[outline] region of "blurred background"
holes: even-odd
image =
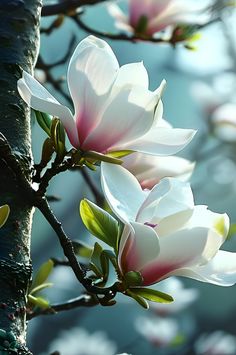
[[[193,44],[197,50],[189,50],[180,44],[173,48],[168,44],[159,44],[146,42],[108,41],[121,64],[142,61],[148,70],[151,90],[155,89],[163,79],[167,79],[167,86],[163,96],[164,108],[164,116],[174,127],[198,129],[194,141],[179,155],[196,162],[196,166],[191,181],[196,204],[208,205],[210,209],[216,212],[228,212],[232,224],[236,222],[236,62],[236,11],[231,7],[220,12],[220,20],[201,29],[201,38]],[[48,354],[58,351],[63,355],[112,355],[125,352],[137,355],[151,354],[236,354],[236,291],[235,286],[227,288],[202,283],[183,278],[173,286],[173,293],[180,288],[179,294],[181,306],[176,309],[156,309],[152,307],[147,312],[133,301],[120,296],[116,305],[112,307],[103,307],[81,308],[53,315],[39,317],[30,321],[28,327],[28,344],[34,354]],[[59,197],[61,201],[51,202],[52,208],[72,239],[94,244],[94,238],[88,235],[81,221],[78,210],[80,200],[85,197],[93,199],[90,189],[79,172],[66,172],[54,178],[51,182],[48,194]],[[42,33],[40,55],[44,63],[49,64],[61,60],[67,52],[72,36],[76,38],[72,46],[72,52],[75,47],[87,34],[79,28],[71,18],[65,18],[62,25],[48,34]],[[51,228],[39,213],[35,210],[32,239],[32,255],[34,270],[51,257],[63,258],[57,238]],[[57,266],[49,278],[55,285],[42,294],[52,303],[62,302],[79,295],[82,291],[69,268]],[[86,7],[83,17],[84,22],[95,29],[118,32],[104,3]],[[46,135],[34,121],[32,127],[33,152],[36,164],[40,160],[42,144]],[[50,72],[56,82],[59,78],[60,88],[68,94],[65,80],[69,58],[65,62],[52,68]],[[60,102],[68,105],[66,98],[58,91],[52,83],[46,81],[42,71],[36,71],[36,76]],[[232,230],[229,240],[224,244],[224,249],[236,252],[236,240]],[[42,18],[42,29],[48,28],[56,17]],[[99,172],[89,174],[99,189]],[[190,295],[184,292],[190,289]],[[214,350],[217,343],[220,348]]]

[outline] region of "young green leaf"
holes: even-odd
[[[128,271],[124,276],[125,283],[126,283],[128,287],[141,286],[143,281],[143,279],[140,273],[138,272],[132,271]]]
[[[37,293],[41,291],[46,288],[53,286],[53,283],[45,283],[43,284],[42,284],[34,288],[30,291],[30,295],[36,294]]]
[[[88,230],[95,236],[107,244],[116,249],[117,247],[117,240],[119,232],[118,224],[117,220],[113,218],[110,214],[96,205],[90,201],[83,199],[80,204],[80,214],[83,222]]]
[[[4,206],[0,206],[0,228],[4,225],[7,220],[7,219],[9,215],[10,209],[8,205],[2,205]]]
[[[90,259],[92,255],[93,251],[93,248],[84,244],[80,242],[74,241],[72,241],[73,246],[74,250],[74,253],[78,256],[84,258]]]
[[[142,297],[128,289],[125,294],[132,298],[140,305],[144,308],[147,309],[149,309],[149,305],[147,301]]]
[[[52,260],[50,258],[48,261],[43,264],[42,264],[37,273],[34,279],[32,284],[31,289],[32,290],[37,287],[45,283],[46,281],[53,269],[54,264]]]
[[[119,151],[113,151],[107,154],[107,156],[109,156],[115,158],[120,159],[133,153],[135,152],[131,150],[121,150]]]
[[[45,113],[35,110],[34,109],[35,116],[37,120],[38,123],[42,129],[46,132],[49,137],[51,136],[51,127],[52,121],[51,116]]]
[[[43,298],[41,297],[35,297],[31,295],[28,295],[28,302],[34,306],[38,306],[37,307],[45,309],[45,308],[49,308],[50,306],[49,302]]]
[[[173,302],[173,297],[165,293],[155,290],[147,288],[132,288],[132,293],[153,302],[162,303],[169,303]]]

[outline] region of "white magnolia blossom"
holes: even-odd
[[[157,313],[157,314],[166,316],[166,315],[182,311],[197,299],[199,293],[197,289],[192,289],[194,288],[189,289],[185,288],[183,283],[179,278],[173,277],[162,281],[157,284],[152,288],[156,289],[155,288],[159,291],[169,294],[174,298],[174,302],[168,304],[162,303],[150,302],[150,309]]]
[[[175,156],[160,157],[154,156],[150,156],[145,154],[139,153],[134,153],[121,159],[124,161],[122,166],[129,170],[138,180],[144,189],[152,189],[162,178],[167,177],[176,177],[181,180],[184,181],[188,180],[191,176],[195,167],[195,163],[183,158]]]
[[[67,132],[68,137],[72,145],[85,151],[91,150],[103,153],[120,150],[133,150],[155,155],[168,155],[173,154],[180,150],[192,140],[195,130],[164,128],[159,125],[162,115],[163,108],[160,98],[164,83],[153,92],[148,89],[149,81],[147,72],[142,62],[128,64],[120,67],[112,50],[106,42],[93,36],[89,36],[80,42],[70,60],[67,78],[69,88],[74,105],[74,116],[68,107],[62,105],[38,82],[29,73],[23,72],[23,76],[18,82],[18,89],[21,96],[28,105],[37,110],[56,116],[60,118]]]
[[[140,32],[143,34],[152,36],[155,33],[162,31],[170,26],[175,26],[179,24],[202,24],[209,20],[210,16],[208,12],[205,4],[199,4],[195,1],[187,0],[133,0],[126,0],[122,2],[128,5],[128,14],[125,14],[118,5],[112,2],[108,6],[108,11],[115,19],[115,24],[117,28],[131,33]],[[143,21],[144,29],[142,23]]]
[[[116,346],[113,342],[109,340],[104,332],[98,331],[92,334],[88,333],[85,329],[77,327],[71,329],[67,331],[63,331],[55,341],[54,339],[45,355],[57,351],[63,355],[116,355]]]
[[[211,121],[212,123],[215,134],[223,141],[229,142],[236,142],[236,103],[225,103],[217,108],[212,115]]]
[[[143,190],[134,176],[122,167],[102,162],[102,187],[109,206],[119,219],[123,221],[125,225],[120,242],[118,259],[120,271],[124,274],[130,271],[135,271],[141,274],[144,287],[153,284],[173,275],[189,277],[201,281],[223,286],[233,285],[236,281],[236,253],[219,250],[226,238],[229,227],[229,219],[227,215],[212,212],[205,206],[194,206],[193,196],[189,184],[173,178],[165,178],[150,191]]]
[[[179,334],[179,326],[176,320],[169,318],[157,318],[145,317],[141,317],[136,320],[135,325],[137,331],[142,335],[150,342],[154,345],[160,347],[166,347],[170,345],[175,339]]]
[[[195,351],[197,355],[235,355],[236,353],[236,337],[223,331],[216,331],[210,334],[202,334],[195,344]]]

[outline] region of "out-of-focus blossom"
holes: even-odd
[[[47,78],[45,71],[41,69],[37,69],[37,67],[34,72],[34,76],[36,80],[43,84],[46,82]]]
[[[212,115],[211,122],[213,126],[214,132],[222,141],[231,142],[236,142],[236,103],[227,103],[220,106],[216,109]]]
[[[155,312],[160,315],[166,315],[179,312],[183,310],[196,300],[198,296],[198,289],[188,289],[184,287],[183,282],[175,277],[173,277],[162,281],[155,286],[158,290],[159,291],[172,295],[174,302],[167,304],[162,303],[150,302],[150,308]]]
[[[216,331],[210,334],[202,334],[195,344],[195,350],[197,355],[235,355],[236,353],[236,337],[232,335],[222,331]]]
[[[184,181],[188,180],[191,176],[195,167],[195,163],[183,158],[174,156],[160,157],[153,156],[149,156],[145,154],[139,153],[135,153],[130,155],[123,158],[123,166],[131,172],[137,178],[141,185],[145,189],[152,189],[162,178],[167,177],[176,177],[181,180]]]
[[[128,6],[128,14],[126,15],[115,3],[111,3],[107,6],[110,13],[115,19],[115,24],[117,28],[128,32],[151,36],[156,33],[162,31],[170,26],[175,26],[179,24],[202,24],[209,20],[210,17],[205,4],[203,5],[190,0],[135,0],[128,0],[124,1]]]
[[[141,62],[128,64],[119,68],[118,62],[109,45],[104,41],[93,36],[89,36],[79,43],[70,61],[68,71],[68,84],[74,105],[75,112],[74,117],[68,107],[62,105],[42,86],[28,73],[23,72],[23,76],[18,82],[18,89],[21,96],[28,105],[37,110],[59,117],[64,125],[71,143],[74,147],[86,151],[91,150],[101,153],[106,153],[119,150],[133,150],[155,155],[168,155],[173,154],[180,150],[191,141],[195,131],[190,130],[159,127],[159,118],[161,121],[163,108],[160,98],[163,87],[163,82],[158,89],[153,92],[148,89],[149,81],[147,71]]]
[[[212,212],[205,206],[194,206],[193,196],[189,184],[173,178],[165,178],[150,191],[143,190],[134,176],[121,166],[115,166],[111,164],[102,164],[102,183],[103,191],[110,207],[119,219],[123,221],[125,225],[119,245],[119,267],[123,275],[132,270],[138,272],[142,275],[142,285],[147,286],[153,284],[173,275],[189,277],[201,281],[223,286],[233,285],[236,281],[236,253],[218,250],[226,239],[229,227],[229,219],[227,215]]]
[[[44,355],[57,351],[64,355],[116,355],[116,346],[113,342],[109,340],[104,332],[97,331],[90,335],[85,329],[77,327],[61,333],[59,337],[52,342],[46,354]]]
[[[141,334],[150,342],[155,346],[162,347],[166,347],[170,345],[175,339],[179,334],[179,327],[177,321],[173,319],[167,318],[162,318],[141,317],[136,320],[135,326],[138,332]]]

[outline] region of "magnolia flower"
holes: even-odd
[[[214,131],[217,137],[224,141],[229,142],[229,143],[236,142],[236,103],[225,103],[217,108],[212,115],[211,120]]]
[[[135,153],[122,158],[123,162],[123,166],[131,172],[137,179],[141,183],[142,188],[151,189],[164,177],[178,177],[178,179],[185,181],[190,178],[194,170],[195,164],[188,160],[180,157],[171,156],[163,157],[150,156],[140,153]]]
[[[85,329],[76,327],[67,331],[63,331],[58,338],[54,340],[50,345],[49,349],[45,355],[54,352],[55,350],[64,355],[116,355],[116,347],[114,343],[107,338],[105,332],[98,331],[90,335]]]
[[[235,355],[236,353],[236,337],[232,335],[222,331],[216,331],[210,334],[202,334],[195,344],[195,350],[197,355]]]
[[[143,190],[134,176],[121,166],[114,166],[108,163],[102,164],[102,187],[109,206],[119,219],[125,224],[119,246],[118,261],[121,274],[131,271],[135,271],[140,273],[142,277],[142,285],[147,286],[153,284],[173,275],[189,277],[201,281],[223,286],[233,285],[236,281],[236,253],[218,250],[226,238],[229,227],[229,217],[225,214],[219,214],[212,212],[205,206],[194,206],[193,196],[189,184],[173,178],[165,178],[150,191]]]
[[[194,289],[188,289],[184,287],[183,282],[175,277],[173,277],[162,281],[155,286],[158,290],[159,291],[172,295],[174,302],[168,304],[162,303],[150,302],[150,308],[156,313],[160,315],[167,315],[171,313],[175,313],[179,312],[183,310],[196,300],[198,296],[198,290]]]
[[[204,10],[206,10],[206,6],[200,5],[188,0],[134,0],[126,0],[129,10],[129,14],[127,15],[114,3],[108,4],[108,9],[110,13],[116,20],[115,24],[118,29],[133,33],[140,33],[151,36],[155,33],[163,30],[170,26],[175,26],[179,24],[200,24],[206,22],[209,18],[209,14],[203,13]]]
[[[136,320],[135,326],[137,331],[141,334],[150,342],[154,345],[160,347],[166,347],[174,342],[175,338],[179,335],[179,327],[177,322],[173,319],[168,318],[164,319],[159,318],[153,318],[141,317]]]
[[[104,41],[93,36],[89,36],[79,43],[70,61],[67,76],[68,84],[74,105],[75,114],[73,116],[68,107],[62,105],[40,84],[28,73],[23,72],[23,76],[18,82],[18,89],[21,96],[28,105],[37,110],[56,116],[60,118],[67,132],[68,137],[72,145],[85,151],[91,150],[102,153],[120,150],[133,150],[156,155],[169,155],[177,152],[190,142],[195,132],[191,130],[158,127],[159,121],[162,117],[162,104],[160,98],[163,84],[153,92],[148,90],[148,74],[142,63],[132,63],[120,67],[116,58],[109,45]]]

